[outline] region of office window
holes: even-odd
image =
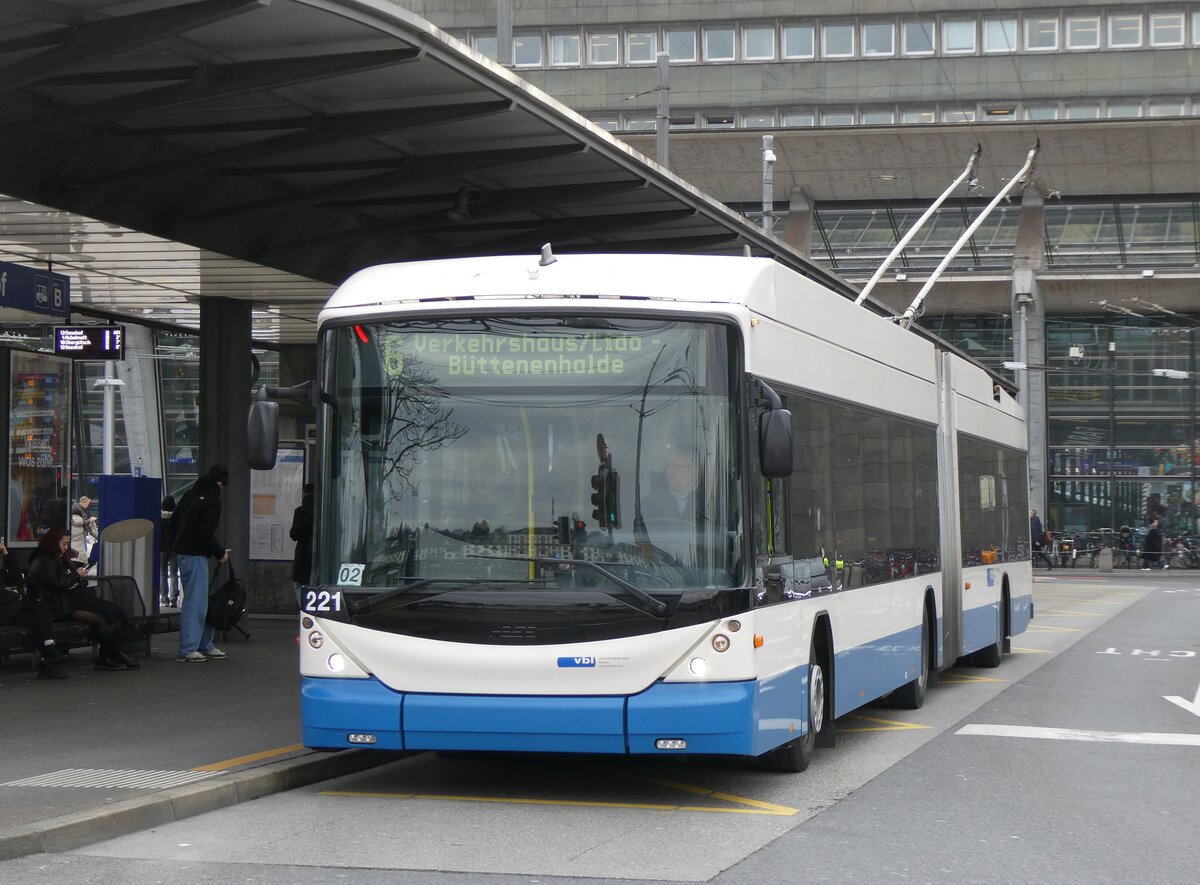
[[[851,110],[833,110],[821,112],[821,126],[852,126],[854,123],[854,112]]]
[[[671,63],[697,62],[697,38],[695,30],[668,30],[665,35],[666,47]]]
[[[595,66],[616,65],[619,59],[619,35],[614,32],[588,33],[588,63]]]
[[[812,112],[796,111],[785,111],[782,116],[781,125],[785,127],[809,127],[815,124],[814,114]]]
[[[907,21],[902,24],[902,50],[905,55],[928,55],[933,53],[935,25],[932,20],[920,20],[918,21]]]
[[[823,24],[822,29],[822,57],[827,58],[839,58],[852,57],[854,53],[854,26],[850,24]]]
[[[890,125],[894,123],[895,116],[893,111],[889,110],[873,110],[861,112],[861,123],[864,125]]]
[[[1108,44],[1110,48],[1133,48],[1142,46],[1142,18],[1140,14],[1124,14],[1108,16]]]
[[[1025,26],[1025,45],[1027,50],[1034,51],[1051,51],[1059,49],[1059,22],[1057,17],[1027,17],[1024,22]]]
[[[543,47],[541,34],[534,35],[515,35],[513,39],[513,64],[518,67],[540,67],[543,63]]]
[[[976,22],[972,19],[964,20],[947,20],[943,22],[942,42],[944,51],[948,54],[974,53],[976,48]]]
[[[747,128],[773,128],[775,124],[775,118],[773,113],[748,113],[743,116],[743,126]]]
[[[936,122],[936,115],[935,111],[929,109],[921,110],[916,108],[911,110],[905,110],[901,112],[901,122],[904,124],[928,124]]]
[[[627,32],[626,37],[626,64],[655,64],[657,51],[657,32]]]
[[[1012,106],[985,107],[983,114],[983,118],[985,122],[1004,122],[1016,120],[1016,108]]]
[[[592,122],[601,128],[611,132],[616,131],[619,127],[619,119],[614,116],[603,116],[593,118]]]
[[[656,121],[654,117],[642,115],[627,115],[625,118],[625,129],[631,131],[641,131],[654,130],[656,126]]]
[[[1150,46],[1182,46],[1184,42],[1184,18],[1183,13],[1158,13],[1150,15]]]
[[[1191,40],[1192,44],[1200,46],[1200,9],[1192,13],[1191,21],[1192,23],[1192,38]]]
[[[895,28],[892,22],[869,22],[862,25],[862,44],[864,56],[877,57],[893,56],[895,52]]]
[[[1041,121],[1054,120],[1058,118],[1058,107],[1050,104],[1049,106],[1030,106],[1025,108],[1024,118],[1029,121]]]
[[[1179,116],[1183,114],[1183,104],[1182,100],[1150,101],[1148,116],[1152,117]]]
[[[775,27],[752,26],[743,28],[743,57],[747,60],[773,60],[775,56]]]
[[[973,122],[975,119],[975,111],[972,109],[948,109],[943,111],[942,116],[942,121],[948,123],[954,123]]]
[[[705,115],[705,129],[733,129],[735,124],[735,117],[731,114],[718,114],[714,115]]]
[[[490,59],[495,60],[498,56],[498,44],[496,36],[476,36],[473,41],[475,50]]]
[[[1141,103],[1118,103],[1110,102],[1107,106],[1107,114],[1108,118],[1116,119],[1121,118],[1137,118],[1141,116]]]
[[[983,47],[985,52],[1011,52],[1016,50],[1016,19],[1009,18],[1001,19],[985,19],[983,25]]]
[[[668,128],[673,131],[682,130],[693,130],[697,129],[696,116],[695,112],[688,114],[683,114],[671,115],[668,119]]]
[[[813,58],[815,53],[815,44],[814,27],[810,25],[784,25],[783,30],[783,58]]]
[[[580,36],[576,34],[558,34],[550,36],[550,52],[551,64],[557,66],[576,66],[580,64]]]
[[[1096,119],[1099,117],[1099,109],[1097,105],[1091,104],[1073,104],[1067,106],[1065,116],[1067,120]]]
[[[1100,18],[1093,16],[1071,16],[1067,18],[1066,35],[1067,49],[1097,49],[1100,45]]]
[[[723,28],[704,28],[704,61],[732,61],[735,57],[735,29],[725,27]]]

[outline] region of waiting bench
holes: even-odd
[[[121,638],[123,650],[149,654],[151,637],[156,634],[177,632],[179,628],[179,613],[147,613],[141,592],[135,579],[128,576],[104,576],[92,579],[97,596],[118,604],[129,615],[130,625]],[[37,651],[35,637],[31,627],[20,625],[0,626],[0,665],[6,664],[12,654],[33,653]],[[88,626],[81,622],[71,620],[54,622],[55,643],[65,650],[93,645]],[[34,655],[33,664],[36,668],[38,657]]]

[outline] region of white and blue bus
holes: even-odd
[[[770,769],[806,769],[815,746],[831,742],[834,719],[879,698],[918,708],[932,674],[966,656],[979,666],[997,666],[1009,640],[1032,619],[1025,427],[1019,407],[981,367],[768,259],[656,255],[576,255],[541,264],[536,257],[477,258],[380,266],[359,272],[340,287],[321,314],[316,523],[312,585],[304,590],[301,639],[303,741],[310,748],[754,756]]]

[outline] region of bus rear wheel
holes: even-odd
[[[817,734],[825,727],[826,702],[825,676],[814,645],[810,649],[810,658],[808,676],[808,728],[804,735],[763,754],[759,758],[760,766],[766,770],[796,773],[805,771],[811,762],[816,743]]]
[[[1001,666],[1004,644],[1005,622],[1004,611],[1007,606],[1007,596],[1003,595],[997,611],[997,638],[995,643],[986,647],[975,653],[974,662],[977,666],[988,668],[995,668]]]
[[[904,709],[919,709],[923,704],[928,683],[930,669],[929,662],[929,635],[930,631],[928,611],[923,616],[920,640],[920,663],[917,677],[894,692],[892,696],[892,702],[894,706]]]

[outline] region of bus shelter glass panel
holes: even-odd
[[[46,355],[12,352],[10,356],[10,408],[8,542],[34,542],[49,528],[66,528],[68,509],[69,393],[70,361]]]
[[[335,403],[322,409],[326,455],[319,487],[315,579],[332,586],[347,567],[358,570],[360,588],[390,588],[415,583],[532,593],[563,591],[562,604],[572,605],[571,589],[591,588],[634,597],[700,587],[729,588],[743,583],[740,501],[742,481],[735,407],[736,331],[724,325],[629,317],[491,316],[365,324],[331,330],[326,337],[326,391]]]

